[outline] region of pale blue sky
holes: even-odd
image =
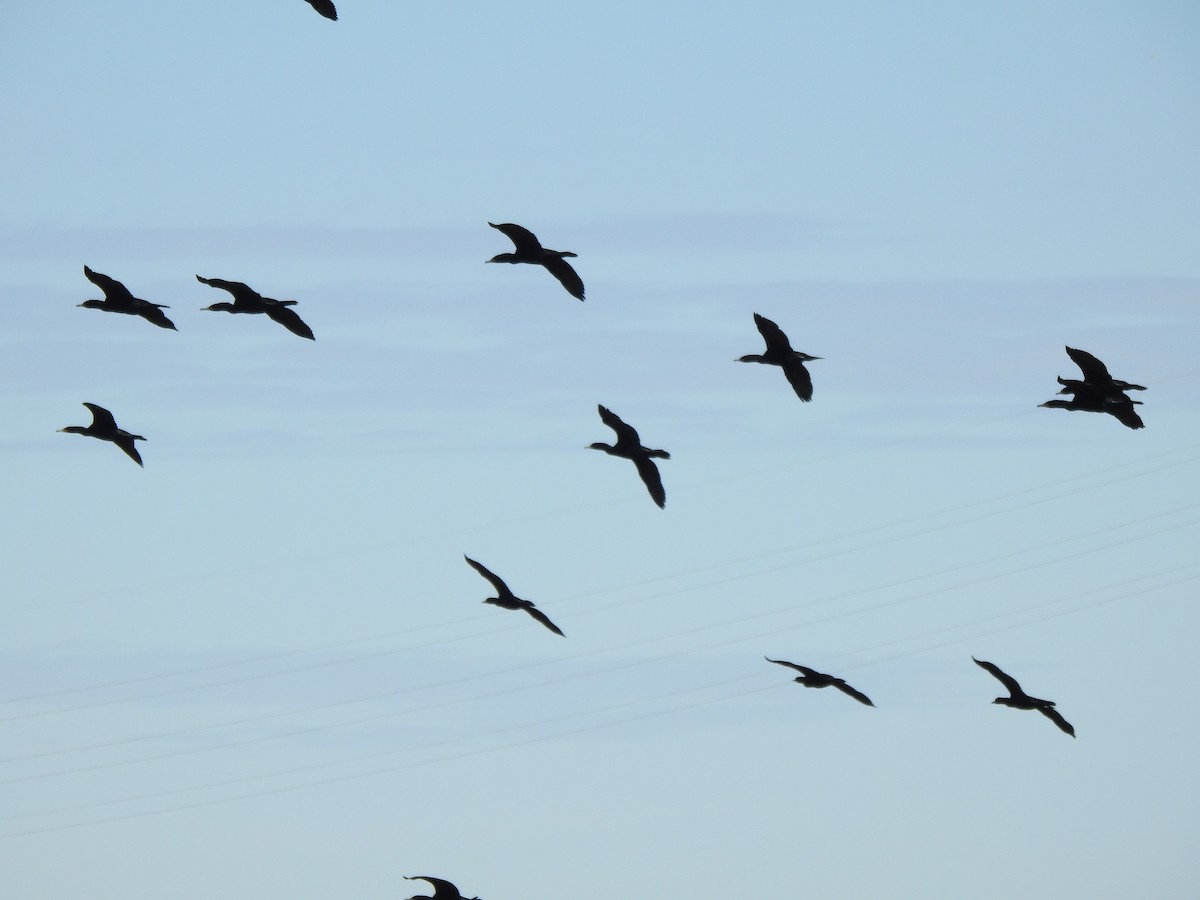
[[[299,1],[66,3],[9,9],[2,35],[0,258],[4,399],[6,590],[0,604],[0,872],[15,898],[295,900],[409,896],[402,874],[439,874],[485,900],[653,897],[1192,898],[1195,888],[1196,627],[1200,341],[1200,12],[1190,3],[651,4],[458,6],[343,0],[333,24]],[[1096,353],[1116,376],[1147,385],[1137,433],[1104,416],[1037,409],[1074,370],[1064,344]],[[521,222],[551,247],[573,251],[589,297],[582,305],[536,268],[482,265],[510,244],[486,222]],[[661,464],[668,507],[654,508],[630,464],[583,448],[612,436],[595,413],[603,402],[674,458]],[[304,342],[265,319],[199,311],[224,296],[194,281],[198,272],[294,300],[318,339]],[[732,362],[762,348],[751,313],[772,317],[813,362],[814,402],[801,405],[777,370]],[[86,308],[85,264],[170,307],[178,333]],[[101,403],[146,440],[140,470],[112,446],[55,431],[88,420],[82,401]],[[1003,689],[969,658],[991,659],[1075,723],[1075,742],[1040,716],[990,705]],[[566,639],[480,601],[491,592],[462,556],[480,560],[564,628]],[[876,701],[872,711],[832,691],[804,691],[764,654],[842,675]]]

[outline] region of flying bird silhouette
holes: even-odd
[[[153,303],[136,297],[119,281],[101,273],[96,272],[85,265],[83,270],[86,277],[104,293],[104,300],[90,299],[77,305],[80,307],[98,309],[105,311],[138,316],[161,328],[173,330],[177,330],[175,326],[161,310],[168,307],[162,304]]]
[[[114,443],[140,466],[144,464],[134,442],[138,440],[147,440],[142,436],[132,434],[118,427],[111,412],[96,404],[85,402],[82,404],[92,412],[93,422],[87,426],[69,426],[58,430],[63,433],[79,434]]]
[[[874,707],[873,702],[865,695],[847,684],[843,679],[830,675],[822,673],[807,667],[783,660],[776,660],[764,657],[767,661],[796,670],[802,673],[802,677],[796,677],[794,681],[808,688],[819,688],[834,687],[863,704]]]
[[[201,283],[230,292],[234,299],[233,303],[221,302],[205,307],[203,311],[224,311],[237,314],[264,314],[294,334],[310,340],[315,340],[313,332],[290,307],[295,305],[297,301],[291,300],[280,300],[264,297],[243,283],[213,278],[205,278],[196,274],[197,280]]]
[[[1089,352],[1067,346],[1065,351],[1081,370],[1084,379],[1065,379],[1060,376],[1056,379],[1061,386],[1059,393],[1072,395],[1070,400],[1053,400],[1042,403],[1039,407],[1110,414],[1131,430],[1143,428],[1144,424],[1134,407],[1142,402],[1129,399],[1125,392],[1129,390],[1146,390],[1143,386],[1112,378],[1104,364]]]
[[[455,885],[447,880],[428,876],[403,876],[407,880],[424,880],[430,883],[434,888],[433,896],[423,895],[415,895],[407,900],[480,900],[480,898],[464,898]]]
[[[322,16],[331,20],[337,20],[337,12],[334,3],[329,0],[307,0],[311,7]]]
[[[1088,352],[1067,346],[1065,349],[1070,358],[1080,367],[1084,380],[1057,378],[1058,382],[1062,387],[1060,394],[1075,393],[1082,389],[1091,388],[1102,389],[1106,392],[1122,392],[1132,390],[1147,390],[1143,386],[1112,378],[1103,362]]]
[[[1024,710],[1037,710],[1053,722],[1060,729],[1074,738],[1076,729],[1057,711],[1055,702],[1030,696],[1024,692],[1017,681],[992,663],[979,660],[972,656],[973,661],[1000,681],[1009,692],[1010,696],[995,698],[992,703]]]
[[[478,562],[464,555],[464,558],[470,566],[491,583],[499,596],[484,599],[484,603],[495,605],[508,610],[523,610],[551,631],[561,636],[565,636],[561,630],[543,613],[531,602],[515,596],[502,579]]]
[[[780,366],[798,397],[803,401],[808,402],[812,400],[813,388],[810,375],[803,363],[822,358],[793,350],[786,335],[775,322],[754,312],[754,321],[766,344],[766,353],[759,355],[748,355],[740,357],[737,361]]]
[[[670,459],[670,454],[664,450],[650,449],[643,446],[636,430],[627,424],[603,405],[598,405],[599,415],[604,423],[616,432],[616,443],[612,445],[599,442],[589,444],[588,449],[600,450],[609,454],[633,461],[641,478],[655,503],[661,508],[665,508],[665,492],[658,469],[653,458]]]
[[[570,264],[565,261],[565,257],[576,257],[577,253],[566,251],[557,251],[544,248],[533,233],[519,225],[509,223],[497,224],[488,222],[490,226],[500,231],[512,240],[515,246],[515,252],[499,254],[488,260],[489,263],[528,263],[542,266],[554,276],[573,297],[583,301],[585,292],[583,282]]]

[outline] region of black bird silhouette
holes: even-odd
[[[464,558],[470,566],[491,583],[499,596],[485,599],[484,603],[495,605],[508,610],[523,610],[554,633],[565,637],[562,631],[543,613],[531,602],[515,596],[502,579],[497,576],[480,563],[464,555]]]
[[[1017,681],[992,663],[972,658],[976,664],[990,673],[1002,683],[1009,692],[1010,696],[995,698],[992,703],[1024,710],[1037,710],[1053,722],[1060,729],[1074,738],[1075,734],[1074,727],[1064,719],[1057,710],[1053,701],[1032,697],[1024,692]]]
[[[306,0],[312,8],[325,18],[337,21],[337,13],[334,3],[329,0]]]
[[[297,303],[293,300],[280,300],[264,297],[243,283],[213,278],[211,279],[196,275],[197,280],[201,283],[230,292],[234,299],[233,303],[221,302],[205,307],[204,311],[225,311],[231,313],[264,314],[294,334],[310,340],[315,340],[313,332],[290,307]]]
[[[849,686],[843,679],[830,675],[822,673],[807,667],[783,660],[776,660],[764,657],[767,661],[793,669],[802,673],[802,677],[796,677],[794,681],[808,688],[817,688],[834,687],[851,697],[868,706],[874,706],[873,702],[864,694]]]
[[[598,442],[590,444],[587,449],[595,449],[633,461],[641,478],[655,503],[661,508],[665,508],[665,492],[658,469],[652,458],[671,459],[670,454],[663,450],[650,449],[642,446],[639,435],[635,429],[627,424],[603,405],[598,405],[599,415],[604,423],[616,432],[616,443],[612,445]]]
[[[84,274],[90,281],[101,289],[106,297],[102,300],[90,299],[77,305],[82,307],[138,316],[161,328],[173,330],[177,330],[175,326],[161,310],[169,307],[134,297],[122,283],[106,275],[96,272],[85,265]]]
[[[757,363],[780,366],[796,394],[803,401],[808,402],[812,400],[813,388],[810,375],[805,366],[805,362],[822,358],[793,350],[786,335],[775,322],[754,312],[754,321],[766,344],[766,352],[761,355],[748,355],[740,357],[737,361]]]
[[[1074,390],[1074,396],[1069,400],[1052,400],[1039,404],[1039,407],[1110,414],[1127,427],[1133,429],[1140,429],[1144,427],[1144,423],[1134,408],[1135,405],[1142,405],[1140,401],[1134,401],[1119,390],[1114,393],[1108,393],[1102,388],[1088,385]]]
[[[529,263],[543,266],[554,276],[573,297],[583,301],[585,292],[584,285],[581,279],[564,257],[576,257],[577,253],[566,251],[557,251],[544,248],[533,233],[521,226],[509,223],[497,224],[488,222],[490,226],[500,231],[512,240],[515,246],[515,252],[499,254],[488,260],[489,263]]]
[[[1057,378],[1058,382],[1062,387],[1059,394],[1072,394],[1091,389],[1102,389],[1107,393],[1118,393],[1131,390],[1146,390],[1147,387],[1120,380],[1111,377],[1104,363],[1088,352],[1067,346],[1065,349],[1070,358],[1080,367],[1084,380]]]
[[[92,412],[93,422],[87,426],[70,426],[59,429],[59,432],[85,435],[114,443],[140,466],[144,464],[134,442],[138,440],[147,440],[142,436],[132,434],[118,427],[111,412],[96,404],[85,402],[82,404]]]
[[[407,880],[425,880],[435,887],[432,897],[425,895],[415,895],[407,900],[480,900],[480,898],[464,898],[454,884],[446,880],[428,876],[403,876]]]

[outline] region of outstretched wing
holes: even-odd
[[[140,466],[143,466],[142,458],[135,445],[135,441],[134,436],[122,433],[113,438],[113,442]]]
[[[640,439],[635,429],[627,424],[614,413],[602,405],[598,405],[598,411],[603,423],[615,431],[619,441],[631,441],[640,447]]]
[[[542,249],[541,244],[533,233],[519,225],[508,223],[497,224],[489,222],[490,226],[502,232],[513,242],[518,253],[536,253]]]
[[[973,661],[982,668],[983,668],[999,680],[1013,697],[1024,695],[1024,692],[1016,680],[1002,671],[999,667],[990,662],[982,661],[972,657]]]
[[[281,302],[267,305],[264,311],[269,318],[282,325],[294,334],[310,340],[315,340],[312,330],[299,316],[296,312]]]
[[[580,277],[570,264],[560,257],[553,257],[544,261],[543,265],[563,286],[571,295],[581,301],[585,299],[584,295],[585,291],[583,283]]]
[[[554,633],[565,637],[564,633],[542,612],[531,604],[523,608],[527,613]]]
[[[215,278],[205,278],[196,274],[197,280],[204,284],[227,291],[233,296],[235,304],[239,303],[257,305],[262,299],[261,295],[243,283]]]
[[[874,707],[873,702],[865,695],[847,684],[844,681],[838,680],[834,682],[834,686],[841,691],[851,697],[866,705]]]
[[[754,312],[754,321],[768,348],[782,351],[791,352],[790,342],[786,335],[775,322]]]
[[[147,301],[144,301],[138,306],[136,311],[139,316],[158,327],[173,330],[177,330],[174,324],[162,311],[162,306],[159,304],[154,304]]]
[[[813,388],[810,374],[801,360],[795,359],[785,363],[781,367],[787,379],[800,399],[805,402],[811,401],[813,394]]]
[[[1111,381],[1111,377],[1105,365],[1093,355],[1085,351],[1069,347],[1064,348],[1070,358],[1078,365],[1084,376],[1085,381],[1102,384],[1106,384]]]
[[[1106,402],[1104,410],[1127,427],[1133,429],[1144,428],[1144,423],[1134,408],[1135,401],[1122,394],[1115,398],[1109,397]]]
[[[817,671],[810,668],[787,661],[771,659],[767,657],[764,657],[767,661],[796,670],[809,677],[814,677],[820,675]]]
[[[96,272],[85,265],[84,273],[88,280],[101,289],[107,300],[117,303],[133,304],[135,299],[129,290],[120,282],[106,275]]]
[[[435,889],[435,897],[439,900],[462,900],[460,892],[454,884],[446,880],[427,876],[403,876],[408,880],[424,880],[430,883]]]
[[[501,597],[513,597],[513,594],[504,581],[484,566],[476,561],[464,555],[464,558],[470,566],[491,583],[494,588]]]
[[[1053,706],[1042,706],[1037,708],[1042,714],[1055,723],[1058,728],[1074,738],[1075,734],[1074,727],[1068,722],[1062,716]]]
[[[324,17],[336,21],[337,19],[337,14],[335,6],[332,0],[307,0],[314,10]]]
[[[88,402],[82,404],[91,411],[93,418],[92,428],[103,430],[117,430],[115,419],[112,413],[106,409],[98,405]]]
[[[633,460],[638,472],[650,495],[658,507],[665,508],[665,490],[662,484],[660,472],[652,459],[646,456],[639,456]]]

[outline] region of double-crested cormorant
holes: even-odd
[[[1053,701],[1036,698],[1026,694],[1015,679],[1005,673],[992,663],[972,658],[976,664],[990,673],[1002,683],[1009,692],[1010,696],[995,698],[993,703],[1024,710],[1037,710],[1053,722],[1060,729],[1074,738],[1075,734],[1074,727],[1064,719],[1056,709]]]
[[[1086,389],[1101,389],[1108,393],[1117,393],[1132,390],[1147,390],[1143,386],[1112,378],[1104,364],[1089,352],[1069,347],[1064,348],[1070,357],[1080,368],[1084,377],[1082,381],[1075,379],[1065,379],[1060,376],[1056,379],[1062,387],[1059,394],[1073,394]]]
[[[1112,378],[1104,364],[1090,353],[1066,346],[1066,352],[1082,371],[1083,379],[1065,379],[1060,376],[1056,379],[1061,386],[1059,393],[1073,395],[1069,401],[1053,400],[1042,403],[1040,407],[1093,412],[1110,414],[1127,427],[1134,429],[1144,428],[1144,423],[1133,407],[1142,403],[1130,399],[1124,392],[1130,390],[1146,390],[1143,386]]]
[[[407,880],[424,880],[430,883],[434,888],[434,893],[432,897],[425,895],[415,895],[407,900],[479,900],[479,898],[464,898],[454,884],[446,880],[428,876],[403,876]]]
[[[104,300],[90,299],[77,306],[112,312],[139,316],[159,327],[172,330],[177,330],[175,326],[161,310],[169,307],[134,297],[122,283],[106,275],[96,272],[85,265],[84,274],[90,281],[101,289],[105,296]]]
[[[138,440],[147,440],[142,436],[132,434],[118,427],[111,412],[96,404],[85,402],[82,404],[92,412],[93,420],[89,426],[70,426],[59,429],[60,432],[85,435],[114,443],[140,466],[144,465],[134,442]]]
[[[499,254],[488,260],[489,263],[529,263],[543,266],[554,276],[573,297],[583,301],[585,292],[582,280],[564,257],[576,257],[577,253],[566,251],[557,251],[544,248],[533,233],[521,226],[509,223],[497,224],[488,222],[490,226],[502,232],[512,240],[515,246],[515,252]]]
[[[228,291],[234,298],[234,303],[221,302],[205,307],[204,311],[225,311],[231,313],[264,314],[294,334],[310,340],[315,340],[313,332],[290,307],[297,303],[293,300],[280,300],[264,297],[243,283],[213,278],[211,279],[196,275],[197,280],[201,283]]]
[[[306,0],[314,10],[324,17],[331,20],[337,20],[337,12],[334,3],[330,0]]]
[[[598,442],[590,444],[588,449],[595,449],[633,461],[641,478],[655,503],[661,508],[665,508],[665,491],[662,484],[661,476],[652,458],[670,459],[670,454],[663,450],[650,449],[642,446],[637,431],[623,421],[603,405],[598,405],[599,415],[604,423],[616,432],[616,443],[612,445]]]
[[[868,706],[874,706],[873,702],[864,694],[849,686],[843,679],[830,675],[818,672],[810,668],[790,662],[781,660],[776,660],[764,657],[767,661],[793,669],[802,673],[802,677],[796,677],[794,681],[808,688],[817,688],[834,687],[851,697]]]
[[[565,636],[561,630],[543,613],[531,602],[517,597],[513,593],[501,579],[481,564],[463,555],[470,566],[491,583],[499,596],[485,599],[484,603],[495,605],[508,610],[523,610],[551,631],[561,636]]]
[[[786,335],[775,322],[755,312],[754,321],[766,344],[766,352],[761,355],[748,355],[740,357],[737,362],[751,362],[780,366],[796,394],[803,402],[811,401],[813,392],[811,378],[803,363],[822,358],[793,350]]]

